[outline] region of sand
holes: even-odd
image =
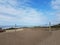
[[[51,32],[38,29],[25,29],[21,31],[18,31],[14,32],[16,31],[10,32],[6,32],[0,33],[0,45],[60,45],[60,30],[54,31]]]
[[[21,31],[25,29],[20,28],[22,29],[17,29],[13,30],[15,29],[10,30],[6,30],[6,32],[10,32]]]

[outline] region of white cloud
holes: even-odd
[[[9,22],[15,20],[16,20],[16,18],[4,15],[0,14],[0,21],[5,21]]]
[[[37,11],[36,9],[29,7],[20,4],[21,7],[20,8],[15,8],[14,6],[16,5],[16,6],[18,6],[17,0],[4,0],[2,1],[2,0],[0,0],[0,3],[3,3],[3,4],[0,4],[0,13],[6,13],[5,15],[4,14],[0,14],[0,22],[2,19],[3,21],[14,22],[18,23],[19,22],[23,24],[42,24],[45,23],[47,21],[47,19],[41,11]],[[26,3],[27,0],[24,0],[23,3]],[[6,14],[11,14],[7,16]],[[10,4],[7,4],[7,2]],[[24,6],[24,7],[22,8],[22,6]],[[13,16],[16,16],[16,17],[13,17]],[[11,6],[11,5],[13,5]],[[13,6],[13,7],[12,6]]]
[[[60,9],[60,0],[52,0],[52,8],[58,10]]]
[[[52,0],[51,4],[52,8],[54,11],[54,15],[56,18],[55,19],[55,23],[60,23],[60,0]]]

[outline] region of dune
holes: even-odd
[[[6,32],[0,33],[0,45],[60,45],[59,41],[60,43],[60,38],[59,40],[60,36],[59,33],[60,35],[60,30],[51,32],[38,29],[37,30],[31,29],[25,29],[21,31],[11,32]]]

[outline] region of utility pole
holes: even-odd
[[[49,32],[51,32],[51,22],[49,22]]]

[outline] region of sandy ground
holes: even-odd
[[[18,31],[14,32],[16,31],[10,32],[6,32],[0,33],[0,45],[60,45],[60,30],[54,31],[51,32],[38,29],[25,29],[21,31]]]

